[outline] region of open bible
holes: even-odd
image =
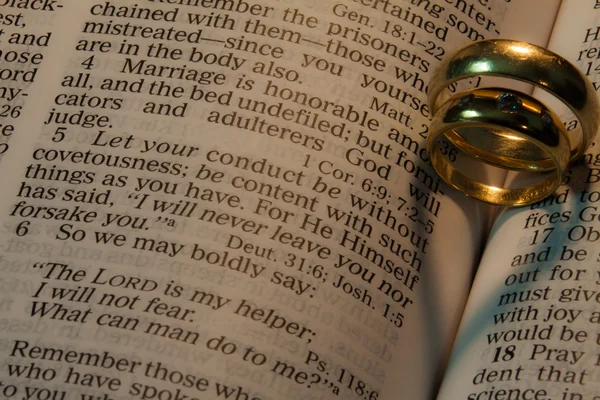
[[[473,200],[446,186],[432,170],[425,147],[431,113],[426,101],[429,75],[449,51],[470,41],[499,37],[522,40],[548,47],[576,64],[595,84],[600,70],[600,3],[593,0],[352,0],[339,1],[233,0],[0,0],[0,208],[2,235],[0,261],[0,398],[55,400],[334,399],[600,400],[600,288],[599,159],[595,145],[570,171],[554,196],[526,208],[503,210]],[[484,85],[478,78],[449,87],[450,92]],[[563,115],[567,130],[579,129],[577,119]]]

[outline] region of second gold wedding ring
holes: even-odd
[[[579,121],[581,128],[578,132],[570,132],[571,161],[579,157],[587,150],[597,131],[600,123],[599,102],[594,89],[588,79],[572,64],[560,56],[542,47],[519,41],[499,39],[493,39],[472,43],[456,50],[442,61],[434,73],[429,86],[429,103],[434,114],[444,101],[443,91],[452,83],[475,76],[496,76],[523,81],[543,89],[560,99],[574,114]]]
[[[427,142],[427,146],[434,168],[446,182],[468,195],[493,204],[508,205],[525,205],[538,201],[553,193],[560,184],[569,162],[583,155],[590,145],[600,125],[600,104],[592,85],[580,71],[565,59],[541,47],[518,41],[494,39],[469,44],[456,50],[445,59],[435,71],[429,86],[429,104],[434,116]],[[476,76],[496,76],[525,82],[543,89],[562,101],[575,114],[581,129],[568,133],[556,113],[534,98],[519,91],[499,88],[476,89],[453,95],[446,89],[456,82]],[[539,179],[522,187],[498,187],[481,182],[454,164],[454,160],[444,157],[440,144],[444,141],[455,146],[467,156],[505,170],[534,172]]]
[[[431,161],[438,174],[450,185],[470,196],[489,203],[503,205],[525,205],[539,200],[551,194],[560,184],[568,163],[570,154],[567,133],[557,116],[534,98],[518,92],[496,88],[477,89],[454,96],[445,102],[435,114],[427,141]],[[536,165],[527,161],[532,148],[536,149],[535,154],[551,161],[553,168],[546,168],[538,182],[525,187],[509,188],[498,187],[479,182],[458,169],[445,157],[439,144],[439,140],[446,140],[462,149],[471,156],[492,165],[513,170],[536,171]],[[470,140],[466,141],[462,135],[467,135]]]

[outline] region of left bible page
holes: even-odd
[[[1,0],[2,155],[1,161],[2,270],[0,397],[32,399],[310,399],[395,399],[398,391],[413,399],[431,397],[462,310],[488,212],[441,184],[428,163],[424,147],[429,111],[425,102],[428,74],[443,55],[460,43],[498,35],[521,10],[508,2],[302,2],[225,0],[113,1]]]

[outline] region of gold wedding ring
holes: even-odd
[[[556,115],[535,98],[515,91],[495,88],[473,90],[453,96],[440,107],[433,118],[427,143],[432,164],[442,179],[452,186],[468,195],[489,203],[503,205],[524,205],[540,200],[554,192],[561,182],[569,160],[570,152],[566,130]],[[552,161],[552,168],[544,168],[545,173],[540,182],[523,188],[501,188],[476,181],[457,170],[444,155],[437,141],[444,138],[471,155],[487,163],[511,170],[524,170],[541,171],[538,166],[527,161],[532,148],[536,149],[536,156]],[[469,141],[465,140],[463,133],[465,129],[471,130]]]
[[[591,143],[600,125],[600,104],[592,85],[576,67],[561,57],[541,47],[518,41],[494,39],[469,44],[451,53],[435,71],[429,85],[429,104],[434,116],[427,141],[427,148],[434,168],[446,182],[468,195],[490,203],[510,206],[531,204],[553,193],[560,184],[569,162],[583,155]],[[539,100],[515,90],[496,88],[475,89],[452,95],[447,88],[456,82],[476,76],[495,76],[526,82],[545,90],[563,102],[574,114],[582,128],[575,132],[567,132],[559,117]],[[523,187],[497,187],[481,182],[447,155],[448,143],[459,149],[464,155],[505,170],[534,172],[538,180]]]
[[[570,137],[571,161],[582,155],[588,148],[597,132],[600,122],[599,102],[594,89],[588,79],[572,64],[560,56],[544,48],[525,42],[501,39],[492,39],[472,43],[458,49],[444,59],[434,73],[429,85],[429,104],[434,114],[443,102],[442,92],[452,83],[475,76],[496,76],[523,81],[541,88],[558,98],[571,110],[579,121],[582,130]]]

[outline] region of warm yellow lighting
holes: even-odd
[[[478,111],[474,110],[464,110],[463,113],[464,117],[473,118],[480,116],[482,114]]]
[[[523,55],[527,55],[531,53],[531,48],[525,46],[523,45],[515,44],[510,47],[512,51]]]
[[[491,72],[493,69],[493,65],[491,62],[484,60],[480,60],[482,61],[474,61],[470,68],[471,70],[474,74],[486,72]]]
[[[509,133],[503,132],[502,135],[502,137],[513,141],[525,141],[527,140],[519,136],[513,135]],[[522,127],[525,129],[528,127]]]

